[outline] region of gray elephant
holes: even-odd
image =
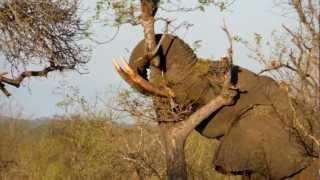
[[[320,138],[320,124],[316,116],[305,107],[289,98],[287,92],[275,81],[271,78],[266,76],[260,76],[244,68],[235,66],[232,71],[235,75],[233,81],[239,88],[241,92],[238,96],[234,105],[223,107],[197,126],[196,130],[204,136],[210,138],[216,138],[221,142],[214,156],[213,164],[216,170],[222,173],[243,175],[244,178],[253,179],[315,179],[319,176],[318,171],[320,167],[319,154],[319,147],[305,134],[309,134],[316,138]],[[159,51],[160,61],[160,67],[166,84],[175,94],[174,101],[183,107],[191,104],[194,111],[207,103],[220,93],[225,74],[228,69],[226,61],[214,61],[198,58],[189,46],[176,36],[167,35],[162,39]],[[130,67],[142,77],[147,80],[147,69],[150,65],[140,59],[144,53],[144,41],[140,41],[132,52],[129,63]],[[169,101],[162,101],[161,107],[169,106]],[[297,127],[297,123],[305,128],[303,132]],[[156,42],[160,41],[162,35],[156,35]],[[166,118],[165,113],[159,113],[162,118]],[[163,107],[161,111],[167,111]]]

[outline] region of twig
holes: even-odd
[[[116,27],[116,31],[112,36],[112,37],[106,40],[102,41],[100,41],[96,39],[90,37],[90,41],[91,40],[97,44],[100,45],[109,43],[115,39],[119,33],[120,29],[120,27],[118,26]]]
[[[310,51],[312,49],[309,47],[303,42],[302,37],[298,36],[293,32],[286,26],[283,23],[282,26],[293,38],[293,41],[292,42],[298,47],[302,54],[303,52],[303,48],[304,47],[305,48]],[[302,47],[302,45],[303,45],[303,47]]]

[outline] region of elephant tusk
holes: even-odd
[[[121,67],[116,61],[117,60],[114,60],[112,61],[115,68],[118,73],[122,78],[123,79],[129,84],[129,85],[134,86],[134,82],[130,77]]]
[[[173,97],[176,95],[175,94],[170,88],[166,87],[158,87],[152,84],[146,80],[144,79],[131,68],[124,59],[120,59],[118,64],[117,60],[113,60],[113,64],[115,68],[121,77],[131,86],[139,90],[140,92],[145,93],[152,95],[155,95],[165,97]],[[121,63],[122,65],[119,64]]]

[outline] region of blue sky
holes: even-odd
[[[10,88],[13,96],[8,99],[0,96],[0,100],[4,103],[12,103],[14,107],[18,106],[23,110],[25,114],[34,118],[52,115],[62,113],[56,105],[62,97],[53,93],[62,81],[67,83],[80,89],[80,95],[84,96],[88,99],[93,99],[96,95],[101,96],[112,87],[124,86],[124,83],[116,73],[112,65],[112,58],[123,57],[127,58],[129,54],[127,50],[131,50],[134,46],[143,36],[143,32],[141,27],[133,27],[126,25],[121,28],[117,37],[111,42],[107,44],[93,46],[91,60],[88,64],[90,74],[81,75],[75,72],[55,73],[51,73],[47,79],[43,78],[38,78],[25,81],[23,86],[20,89]],[[206,12],[197,12],[185,14],[180,13],[162,14],[160,15],[176,19],[176,23],[187,21],[193,24],[192,28],[187,31],[180,30],[177,34],[190,44],[197,40],[202,40],[200,48],[197,53],[200,57],[212,58],[213,57],[217,59],[225,54],[228,47],[228,42],[224,33],[221,29],[224,18],[229,29],[232,33],[240,36],[246,39],[252,39],[254,33],[259,33],[266,37],[270,36],[271,32],[280,28],[282,23],[289,24],[288,19],[282,17],[275,13],[272,1],[268,0],[245,0],[247,1],[238,0],[230,8],[227,12],[221,12],[216,8],[212,7],[206,8]],[[234,60],[236,64],[256,72],[263,67],[247,57],[248,51],[240,45],[236,45]],[[100,40],[108,39],[112,34],[112,30],[104,27],[95,27],[94,29],[96,38]],[[16,112],[6,110],[5,115],[14,116]],[[94,4],[94,0],[86,0],[84,6]]]

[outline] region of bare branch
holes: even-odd
[[[260,75],[266,72],[280,69],[281,68],[285,68],[290,69],[290,70],[295,72],[300,73],[299,70],[293,67],[288,64],[279,63],[279,64],[263,70],[258,73],[258,75]],[[309,74],[305,74],[306,77],[311,77],[311,75]]]
[[[296,11],[299,17],[300,21],[309,31],[313,35],[317,34],[317,33],[311,22],[308,22],[308,20],[303,8],[302,1],[298,0],[292,0],[292,4]]]
[[[3,93],[7,96],[11,96],[11,94],[6,90],[5,85],[6,84],[19,88],[24,79],[30,77],[47,77],[47,75],[49,72],[56,71],[62,71],[68,69],[74,69],[74,66],[66,67],[68,66],[49,66],[40,71],[25,71],[21,73],[18,77],[14,78],[11,79],[11,78],[4,77],[5,74],[0,74],[0,88]]]
[[[233,39],[231,34],[228,29],[225,20],[224,23],[224,27],[223,25],[222,29],[226,34],[228,38],[229,43],[228,54],[229,64],[232,65],[233,63]]]
[[[311,50],[311,48],[306,45],[305,42],[304,43],[302,37],[297,35],[288,28],[287,26],[283,25],[282,26],[292,37],[293,38],[292,41],[298,48],[300,50],[301,54],[304,52],[303,47],[308,50]]]

